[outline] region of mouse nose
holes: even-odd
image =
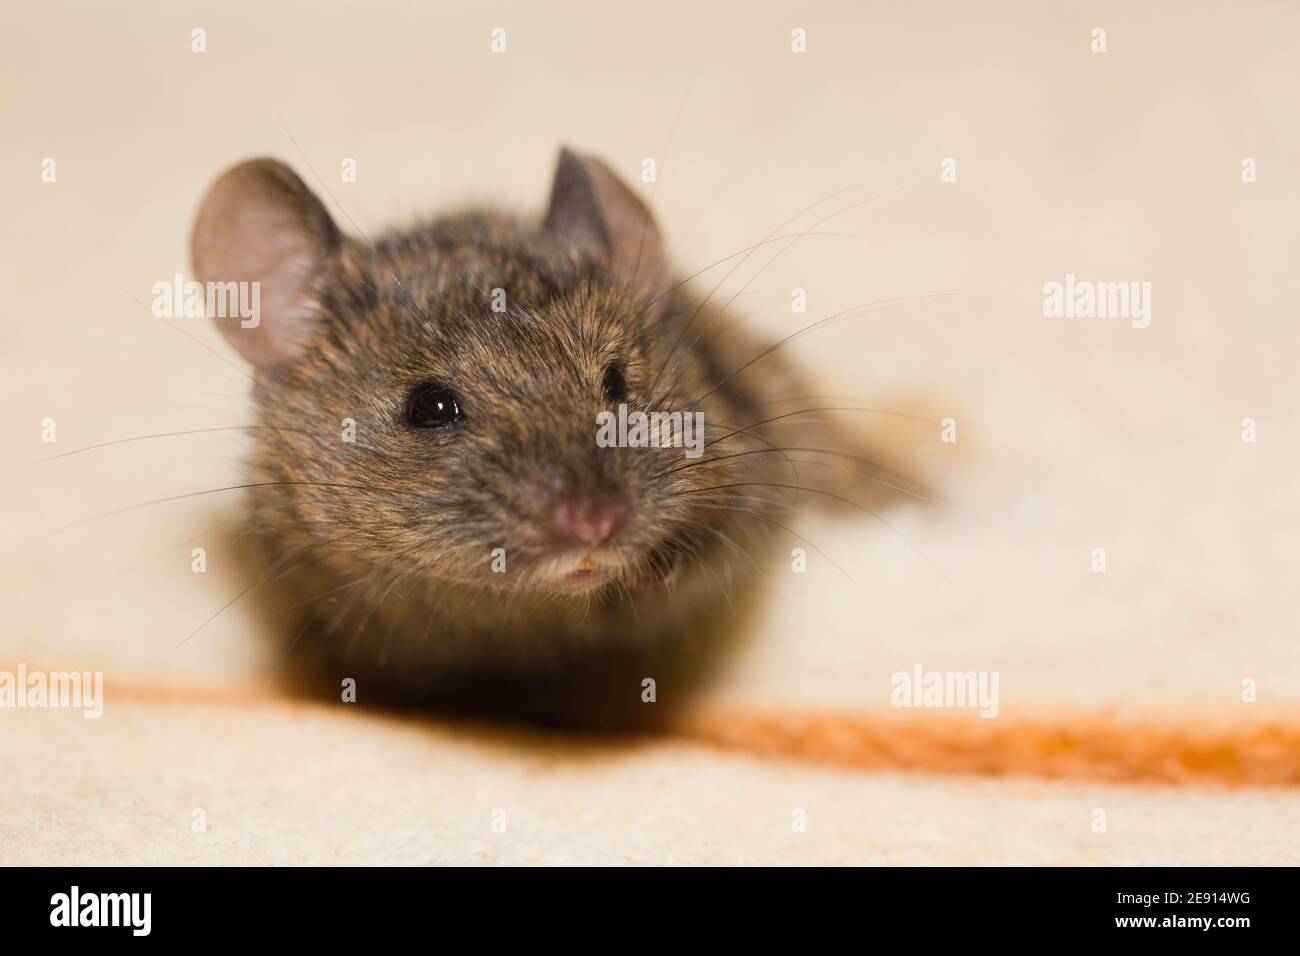
[[[566,499],[557,504],[554,511],[554,521],[556,529],[561,535],[586,545],[597,545],[609,539],[616,529],[623,515],[623,506],[619,498],[607,492],[599,492]]]

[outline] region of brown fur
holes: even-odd
[[[602,185],[578,201],[568,220],[599,217],[580,243],[581,230],[556,233],[567,203],[562,162],[550,213],[543,224],[482,211],[439,219],[374,239],[344,239],[336,252],[327,242],[310,271],[311,300],[294,314],[295,337],[308,313],[314,332],[301,352],[285,362],[282,342],[259,373],[255,398],[260,424],[249,477],[252,527],[265,561],[262,590],[275,598],[284,637],[330,684],[354,676],[362,693],[468,709],[601,721],[656,709],[642,705],[642,678],[656,678],[661,711],[687,698],[686,689],[736,630],[739,612],[800,494],[758,483],[826,485],[827,469],[797,470],[771,447],[778,435],[770,426],[724,435],[790,409],[781,396],[809,394],[778,351],[730,379],[726,377],[763,350],[718,305],[702,303],[661,270],[659,237],[643,206],[596,161],[582,161]],[[618,487],[631,506],[615,536],[592,555],[610,573],[581,594],[555,584],[551,570],[558,551],[546,519],[555,488]],[[596,413],[611,407],[602,389],[604,370],[613,362],[625,370],[629,409],[705,411],[706,457],[686,460],[681,448],[600,448],[595,444]],[[430,378],[451,385],[462,399],[465,421],[439,433],[412,429],[401,414],[410,388]],[[839,437],[815,422],[802,431],[798,444],[834,449]],[[218,183],[206,207],[244,206]],[[507,573],[491,572],[493,548],[506,551]],[[505,289],[507,312],[491,311],[492,289]],[[355,443],[342,441],[343,421],[356,421]],[[313,208],[287,219],[318,221]],[[255,335],[274,335],[275,315]],[[294,193],[297,209],[315,199]]]

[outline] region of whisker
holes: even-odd
[[[43,533],[31,541],[39,541],[67,531],[116,516],[156,505],[230,491],[254,489],[258,488],[300,486],[370,492],[374,489],[349,484],[303,481],[273,481],[244,483],[165,497],[124,507],[73,522]],[[388,492],[392,497],[420,500],[442,500],[414,493]]]
[[[288,644],[272,669],[264,685],[264,690],[269,690],[274,684],[276,678],[283,667],[308,631],[310,626],[315,622],[316,616],[315,608],[313,612],[306,616],[303,624],[298,630],[294,637]]]
[[[813,234],[816,227],[829,220],[868,203],[895,193],[923,187],[917,184],[892,190],[880,196],[872,196],[826,215],[791,239],[789,243],[774,255],[742,285],[738,293],[743,291],[801,238]],[[676,340],[664,364],[671,360],[681,340],[713,296],[727,280],[750,257],[746,256],[731,268],[700,303]],[[688,353],[697,344],[710,327],[724,315],[735,300],[736,295],[732,295],[724,305],[710,317],[687,348]],[[651,389],[652,397],[663,371],[662,367]]]
[[[842,188],[808,205],[777,225],[764,236],[762,241],[737,255],[743,254],[743,258],[730,269],[696,308],[695,312],[677,336],[652,384],[650,394],[654,397],[658,382],[681,341],[703,307],[710,301],[717,290],[758,248],[770,242],[780,241],[785,238],[795,241],[811,233],[812,227],[792,236],[773,238],[773,234],[779,232],[807,212],[828,201],[854,189],[863,188],[863,184],[856,184],[851,186]],[[669,292],[674,292],[691,280],[689,279],[672,287]],[[711,269],[734,257],[728,257],[708,267],[704,271]]]
[[[930,501],[928,497],[873,476],[855,472],[833,463],[817,461],[813,459],[792,458],[787,460],[797,463],[829,468],[844,472],[852,477],[875,482],[891,489],[924,501]],[[759,454],[770,454],[773,449],[759,449],[744,452],[698,460],[653,477],[657,478],[699,466]]]
[[[826,237],[849,238],[875,245],[875,240],[853,233],[821,230],[804,234],[800,233],[770,237],[754,244],[736,251],[715,261],[685,278],[674,283],[662,292],[646,302],[638,311],[638,315],[643,316],[660,301],[715,268],[737,257],[742,256],[766,245],[792,238],[801,238],[805,235],[811,237]]]
[[[795,537],[809,546],[825,559],[851,583],[858,588],[856,580],[822,549],[814,544],[804,536],[768,516],[760,512],[746,509],[732,507],[727,510],[736,511],[753,515],[764,520]]]
[[[689,81],[671,125],[665,145],[660,157],[658,173],[662,173],[667,164],[667,159],[672,147],[680,121],[683,115],[687,101],[694,86],[694,76]],[[656,175],[652,185],[647,206],[648,215],[643,218],[636,259],[631,274],[637,277],[644,248],[645,238],[653,218],[660,177]]]
[[[737,482],[687,491],[671,492],[668,496],[684,496],[706,491],[714,491],[732,488],[755,486],[779,488],[821,495],[837,500],[866,514],[871,516],[891,530],[935,571],[947,580],[949,576],[891,523],[876,512],[837,493],[810,487],[769,482]]]
[[[801,409],[765,419],[735,430],[719,438],[706,442],[704,447],[709,447],[740,433],[746,433],[751,429],[781,421],[795,416],[817,412],[862,412],[912,420],[929,424],[940,424],[929,419],[909,414],[862,406],[820,406],[811,408]]]
[[[183,646],[191,639],[234,604],[251,591],[270,580],[289,556],[303,550],[332,543],[350,536],[346,534],[321,542],[313,542],[293,548],[280,555],[264,575],[244,588],[192,631],[176,645],[177,649]]]
[[[770,450],[779,453],[790,466],[794,476],[795,484],[801,484],[801,478],[797,466],[784,450],[764,437],[754,434],[745,429],[736,429],[731,436],[740,435],[763,444]],[[724,427],[735,427],[724,421],[718,421]],[[661,472],[653,477],[659,477],[672,472]],[[709,447],[709,443],[705,443],[704,447]]]
[[[374,244],[332,192],[290,130],[279,112],[275,111],[277,119],[296,150],[322,189],[368,246],[373,248]],[[389,275],[402,293],[402,298],[398,303],[404,308],[409,305],[409,315],[418,322],[430,322],[429,316],[423,312],[398,277],[395,270],[389,269]]]
[[[184,336],[235,370],[255,384],[257,383],[257,378],[244,368],[210,346],[181,327],[174,325],[165,317],[159,317],[164,326]],[[153,308],[132,295],[131,300],[154,316]]]
[[[834,321],[865,310],[898,303],[976,294],[985,290],[965,290],[914,296],[894,297],[861,304],[838,312],[805,326],[761,351],[758,355],[727,375],[693,402],[697,404],[710,395],[728,381],[786,344]]]
[[[94,444],[45,458],[32,461],[28,465],[37,465],[98,449],[139,441],[229,431],[253,430],[286,431],[309,435],[313,433],[300,429],[286,429],[263,425],[236,425],[194,429],[127,437]]]

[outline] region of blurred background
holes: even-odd
[[[724,284],[753,323],[776,337],[858,303],[909,297],[808,336],[791,347],[827,394],[958,422],[955,445],[924,422],[888,428],[947,503],[859,521],[803,522],[798,530],[843,567],[857,585],[811,553],[808,574],[774,573],[757,633],[714,692],[720,709],[887,711],[891,673],[912,668],[999,671],[1004,716],[1153,714],[1250,726],[1296,713],[1300,511],[1296,398],[1300,135],[1295,124],[1297,7],[1286,3],[679,3],[326,3],[45,4],[0,12],[1,343],[5,533],[0,665],[104,671],[110,691],[100,728],[30,714],[0,739],[0,756],[61,815],[100,805],[100,826],[121,826],[131,790],[107,767],[85,770],[75,794],[55,768],[61,746],[113,755],[111,766],[180,766],[174,806],[139,810],[161,833],[241,760],[184,762],[257,733],[205,718],[185,747],[155,714],[113,716],[115,686],[259,694],[272,671],[224,536],[241,515],[238,492],[137,505],[239,482],[243,439],[237,430],[127,441],[33,464],[102,442],[249,423],[247,375],[207,321],[152,317],[152,285],[187,271],[188,228],[206,187],[225,167],[255,154],[283,158],[317,190],[326,182],[337,222],[373,234],[416,215],[478,202],[540,212],[560,144],[596,153],[635,183],[644,157],[657,160],[658,183],[640,185],[684,274],[756,242],[785,221],[843,235],[806,237],[776,259],[757,254]],[[1134,843],[1083,846],[1054,835],[1100,797],[1040,785],[1041,831],[991,786],[818,776],[805,786],[861,808],[928,807],[919,831],[848,823],[809,860],[868,848],[884,861],[1023,861],[1177,862],[1192,843],[1221,840],[1227,859],[1278,859],[1274,834],[1298,821],[1295,797],[1271,795],[1251,811],[1261,826],[1233,830],[1241,811],[1196,795],[1177,836],[1156,833],[1176,812],[1129,792]],[[250,790],[230,797],[233,841],[184,850],[140,827],[157,859],[228,859],[252,832],[267,861],[330,860],[340,843],[291,829]],[[1070,273],[1087,280],[1151,282],[1151,323],[1043,316],[1043,286]],[[693,821],[718,793],[763,792],[762,769],[727,767],[688,753]],[[692,843],[680,818],[638,851],[595,835],[626,821],[604,817],[581,831],[591,859],[625,860]],[[768,829],[746,829],[726,799],[730,830],[709,819],[719,859],[773,852]],[[604,764],[596,802],[648,787],[644,761],[621,777]],[[301,755],[358,729],[333,723],[278,745]],[[512,772],[506,756],[459,749],[479,781]],[[456,862],[493,854],[463,835],[440,850]],[[131,849],[94,842],[78,859],[131,859]],[[30,859],[55,845],[12,838],[10,854]],[[381,828],[364,847],[378,860],[393,849]],[[807,289],[808,315],[790,313],[791,288]],[[539,833],[563,831],[538,802]],[[207,549],[207,574],[190,571],[194,547]],[[1244,679],[1258,684],[1258,702],[1242,704]],[[42,443],[43,420],[56,421],[57,442]],[[806,53],[791,50],[793,30],[806,31]],[[312,775],[303,768],[274,806]],[[483,796],[445,791],[444,804]],[[286,764],[263,753],[270,778]],[[708,293],[724,269],[695,284]]]

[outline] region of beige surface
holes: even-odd
[[[978,290],[871,312],[794,345],[832,393],[895,409],[916,398],[960,423],[958,446],[941,446],[926,425],[915,435],[950,506],[888,516],[938,570],[890,530],[866,521],[800,525],[855,581],[815,559],[804,576],[775,571],[763,625],[715,696],[728,706],[884,708],[895,669],[999,670],[1004,711],[1021,715],[1069,710],[1260,716],[1291,713],[1300,701],[1296,388],[1300,135],[1295,127],[1297,10],[1286,5],[1100,4],[773,5],[523,5],[323,3],[304,13],[259,4],[6,7],[0,17],[0,150],[5,550],[0,665],[106,670],[111,694],[100,723],[53,713],[0,713],[0,773],[25,785],[0,798],[0,860],[234,860],[246,834],[255,860],[821,860],[1095,862],[1295,861],[1295,791],[1213,793],[851,774],[658,743],[580,760],[386,724],[377,716],[304,712],[287,725],[254,711],[113,699],[112,682],[261,690],[271,670],[241,602],[184,640],[243,587],[219,535],[240,504],[223,493],[146,508],[47,534],[117,508],[230,483],[239,474],[237,433],[131,442],[32,467],[33,459],[125,437],[245,423],[246,378],[206,323],[150,317],[151,284],[184,269],[187,228],[204,187],[228,163],[270,153],[329,181],[339,219],[370,233],[409,214],[476,199],[538,208],[559,142],[600,152],[631,179],[645,155],[661,159],[654,205],[682,266],[692,271],[756,240],[804,206],[844,189],[796,226],[875,195],[820,227],[866,238],[807,237],[754,279],[744,300],[757,323],[785,335],[789,288],[808,288],[811,318],[875,299]],[[1040,289],[1065,274],[1153,283],[1152,327],[1136,331],[1121,319],[1044,319]],[[190,808],[220,805],[221,830],[190,840]],[[519,807],[511,841],[491,841],[490,808]],[[790,842],[789,807],[819,806],[802,844]],[[1113,804],[1124,821],[1094,840],[1087,812]],[[209,574],[189,572],[190,548],[209,548]],[[509,53],[488,53],[488,30],[507,28]],[[789,53],[791,27],[808,29],[809,53]],[[357,159],[358,183],[337,183],[341,158]],[[1107,29],[1108,53],[1088,52],[1088,30]],[[736,290],[768,259],[756,257],[723,290]],[[56,447],[38,441],[43,418],[58,420]],[[958,183],[939,183],[940,160],[957,159]],[[1107,549],[1108,573],[1089,573],[1092,548]],[[1259,182],[1238,181],[1245,156],[1258,160]],[[189,52],[193,27],[207,29],[208,53]],[[1239,441],[1242,418],[1258,420],[1258,443]],[[1258,681],[1259,703],[1240,703],[1242,679]],[[57,159],[58,183],[39,182],[43,158]]]
[[[268,705],[160,707],[123,701],[96,726],[68,714],[20,715],[6,753],[6,777],[35,809],[0,818],[0,858],[7,862],[282,864],[390,863],[631,864],[735,863],[1133,865],[1300,863],[1292,836],[1300,826],[1300,800],[1275,791],[1203,791],[847,772],[751,759],[681,745],[613,746],[546,740]],[[1105,812],[1106,832],[1093,832],[1094,812]],[[791,824],[801,809],[807,829],[795,833]],[[195,810],[202,810],[206,831],[194,832]],[[50,749],[74,759],[51,761]]]

